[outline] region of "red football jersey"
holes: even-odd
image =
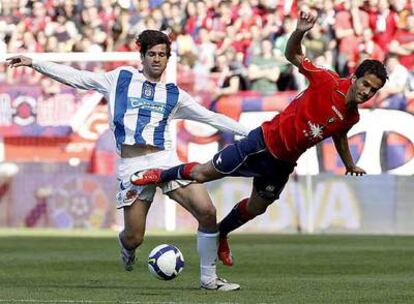
[[[285,110],[271,120],[263,123],[262,127],[266,144],[271,153],[278,159],[294,162],[309,148],[326,138],[338,133],[347,132],[359,119],[358,109],[347,110],[345,104],[345,97],[351,85],[351,78],[342,79],[335,73],[329,70],[316,66],[308,59],[304,57],[298,70],[309,80],[309,85],[307,89],[297,95]]]

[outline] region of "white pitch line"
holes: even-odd
[[[148,302],[126,301],[103,301],[95,300],[97,301],[91,300],[20,300],[16,299],[6,300],[0,299],[0,303],[37,303],[41,304],[42,303],[60,303],[81,304],[92,304],[97,303],[101,304],[105,303],[128,304],[179,304],[185,304],[184,302],[180,303],[181,302]]]
[[[91,303],[113,303],[115,302],[113,301],[85,300],[47,300],[21,299],[10,299],[8,300],[0,299],[0,304],[1,302],[12,303],[74,303],[86,304]],[[117,301],[114,303],[124,304],[140,304],[144,302],[128,301]]]
[[[58,303],[81,304],[96,304],[94,303],[101,304],[107,303],[114,304],[192,304],[195,302],[170,302],[172,301],[164,302],[156,302],[152,301],[148,302],[132,301],[118,301],[96,300],[49,300],[21,299],[0,299],[0,303],[39,303],[37,304],[46,303]],[[213,302],[216,304],[234,304],[234,302]],[[207,304],[207,302],[196,302],[202,304]]]

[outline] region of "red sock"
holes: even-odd
[[[180,171],[180,175],[182,179],[187,179],[191,180],[192,179],[191,174],[193,167],[200,164],[201,163],[196,162],[193,162],[185,164],[184,165]]]
[[[220,238],[224,238],[232,231],[238,228],[246,223],[255,217],[255,215],[252,215],[247,209],[248,198],[241,201],[237,204],[235,206],[230,212],[219,224]]]
[[[252,214],[247,210],[247,205],[249,200],[250,199],[246,198],[244,199],[238,203],[237,207],[239,211],[240,216],[243,220],[247,221],[252,219],[256,216]]]

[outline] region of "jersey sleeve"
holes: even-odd
[[[118,70],[114,70],[109,72],[103,73],[79,70],[67,65],[59,64],[51,62],[37,62],[33,61],[32,67],[37,71],[59,82],[75,88],[89,90],[94,90],[104,94],[108,94],[115,81]]]
[[[309,59],[305,57],[303,57],[302,61],[299,67],[299,72],[305,76],[309,81],[311,86],[313,85],[316,86],[330,79],[338,78],[337,74],[325,68],[317,66]]]
[[[239,123],[232,119],[222,114],[216,113],[209,110],[197,103],[189,94],[184,91],[180,90],[180,98],[177,109],[175,113],[173,118],[178,119],[186,119],[195,121],[205,123],[214,127],[219,130],[224,132],[228,132],[239,135],[245,136],[248,134],[249,130],[245,127]]]

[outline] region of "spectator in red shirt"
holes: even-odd
[[[24,23],[27,31],[37,32],[38,31],[45,30],[46,24],[50,22],[51,18],[46,14],[46,10],[45,6],[42,2],[38,1],[37,1],[33,3],[32,13],[30,17],[26,18],[24,18]]]
[[[184,26],[185,32],[189,34],[195,39],[197,35],[199,30],[199,24],[197,24],[197,18],[198,20],[197,12],[197,8],[195,2],[191,1],[186,4],[185,11],[185,17]]]
[[[288,60],[306,76],[310,84],[308,88],[297,96],[283,112],[250,132],[247,137],[225,148],[216,154],[211,161],[204,164],[194,163],[185,164],[166,170],[153,169],[133,174],[130,179],[133,184],[140,185],[170,181],[180,178],[196,181],[200,183],[214,180],[227,176],[235,176],[254,177],[252,195],[238,203],[219,225],[220,239],[218,255],[225,265],[231,266],[233,262],[227,240],[228,233],[243,225],[255,217],[265,212],[268,206],[277,200],[296,164],[297,159],[308,149],[328,137],[332,137],[337,151],[346,168],[346,174],[361,176],[365,174],[364,170],[355,165],[348,145],[347,132],[359,120],[358,105],[366,102],[386,83],[387,73],[383,64],[375,60],[367,60],[361,63],[351,78],[340,78],[336,73],[316,66],[302,54],[301,44],[304,34],[312,28],[317,18],[311,14],[301,12],[296,29],[289,38],[285,54]]]
[[[405,67],[411,71],[414,71],[414,14],[412,13],[406,17],[406,24],[404,28],[397,30],[394,37],[390,44],[390,51],[394,53],[399,55],[399,60]]]
[[[359,9],[358,4],[354,1],[342,1],[344,7],[340,8],[335,18],[335,34],[338,41],[338,52],[337,65],[338,71],[341,76],[349,75],[349,70],[354,69],[356,61],[354,57],[354,51],[358,44],[358,38],[362,33],[363,28],[368,27],[368,14],[365,12]]]
[[[205,27],[212,32],[212,38],[218,45],[220,47],[223,41],[226,36],[226,31],[227,27],[232,25],[234,23],[233,16],[231,9],[231,4],[229,0],[219,2],[218,8],[214,15],[207,17],[205,23]]]
[[[373,40],[373,34],[372,30],[368,27],[363,30],[363,34],[359,40],[360,41],[357,48],[355,50],[355,58],[357,58],[358,62],[360,57],[362,53],[367,53],[371,59],[380,60],[378,61],[383,61],[385,57],[385,54],[381,47]]]
[[[371,11],[369,13],[369,23],[372,30],[373,28],[374,38],[375,42],[385,51],[388,51],[388,45],[392,39],[395,33],[397,26],[397,13],[391,10],[388,0],[379,0],[376,8],[371,8]]]

